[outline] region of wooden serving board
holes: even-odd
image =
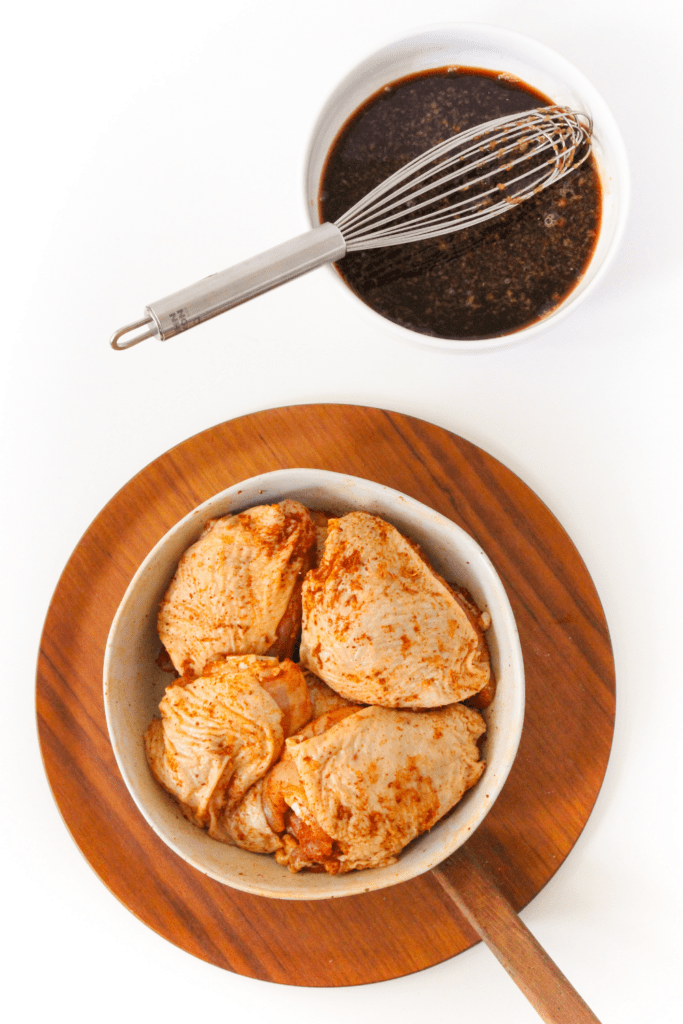
[[[472,946],[479,939],[430,874],[374,893],[325,901],[275,901],[230,889],[190,867],[159,840],[135,807],[119,774],[108,738],[102,699],[103,656],[110,624],[130,579],[149,550],[173,524],[208,497],[250,476],[285,467],[319,468],[364,477],[398,489],[436,509],[473,535],[490,557],[506,587],[517,621],[525,660],[527,705],[521,748],[503,791],[466,849],[517,911],[525,906],[561,866],[586,823],[604,777],[612,739],[615,706],[614,667],[607,626],[596,590],[574,545],[550,511],[520,479],[483,450],[437,426],[397,413],[355,406],[309,405],[264,411],[223,423],[187,440],[146,467],[109,502],[79,542],[62,575],[49,608],[38,662],[37,711],[43,759],[55,799],[78,846],[105,884],[141,920],[177,946],[217,966],[258,979],[295,985],[338,986],[389,980],[434,965]]]

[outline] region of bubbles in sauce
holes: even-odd
[[[477,340],[502,336],[520,330],[547,315],[574,289],[585,271],[597,242],[601,213],[600,182],[595,162],[592,158],[558,182],[493,221],[434,239],[349,254],[335,265],[348,286],[377,313],[406,328],[441,339]],[[410,160],[451,135],[491,119],[548,105],[553,101],[511,76],[474,68],[440,68],[395,81],[375,94],[345,123],[329,153],[322,177],[319,201],[321,221],[333,221],[376,186]]]

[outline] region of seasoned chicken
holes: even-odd
[[[264,779],[260,779],[257,783],[253,784],[239,804],[232,808],[223,812],[214,826],[213,837],[255,853],[273,853],[283,847],[282,837],[272,829],[265,812],[263,796]]]
[[[410,841],[433,826],[481,776],[485,763],[479,759],[478,739],[485,732],[485,723],[478,712],[458,703],[441,709],[414,711],[375,707],[338,709],[308,724],[301,732],[287,740],[284,757],[260,785],[260,795],[271,836],[280,836],[281,848],[275,850],[276,860],[296,872],[302,869],[323,870],[332,874],[390,865]]]
[[[356,702],[395,707],[429,708],[461,701],[488,687],[491,677],[488,649],[482,632],[488,621],[429,567],[418,547],[382,519],[363,512],[356,512],[330,520],[323,558],[318,568],[308,573],[303,586],[303,622],[300,652],[301,663],[343,696]]]
[[[279,504],[259,506],[236,515],[210,521],[198,541],[184,553],[159,609],[158,632],[177,672],[188,678],[200,675],[208,662],[220,654],[268,654],[280,657],[291,657],[299,637],[301,621],[301,584],[305,573],[314,564],[317,532],[308,511],[298,502],[286,500]]]
[[[329,519],[332,518],[330,514],[319,510],[314,510],[308,509],[316,530],[316,551],[315,564],[318,565],[322,557],[327,536]]]
[[[312,706],[312,718],[315,719],[327,712],[337,708],[351,705],[355,708],[360,705],[354,704],[339,694],[308,670],[304,668],[303,672]]]
[[[205,674],[188,682],[178,681],[168,687],[160,704],[161,718],[153,720],[145,735],[147,757],[154,776],[178,801],[186,817],[218,839],[229,841],[221,824],[223,816],[239,805],[251,786],[264,776],[281,754],[286,736],[301,729],[311,716],[311,704],[305,680],[299,666],[287,660],[281,662],[271,657],[247,655],[223,657],[207,666]]]
[[[291,817],[290,808],[285,799],[286,781],[293,776],[296,785],[300,786],[293,762],[284,751],[283,757],[266,776],[253,785],[239,804],[223,812],[213,836],[253,852],[273,852],[283,847],[283,834]],[[354,705],[337,696],[337,704],[332,700],[327,701],[327,694],[323,691],[333,692],[318,680],[320,687],[317,695],[330,705],[327,711],[316,716],[296,734],[299,739],[321,734],[336,723],[360,709],[360,705]],[[308,675],[309,693],[311,693],[311,682],[315,677]]]
[[[151,723],[145,736],[147,757],[155,778],[175,797],[187,818],[216,839],[256,853],[272,854],[290,869],[337,873],[392,864],[410,840],[430,828],[454,806],[485,769],[476,742],[486,729],[481,714],[457,702],[468,699],[484,707],[495,690],[483,631],[488,623],[466,593],[454,590],[430,568],[418,547],[381,519],[361,512],[335,519],[289,500],[209,522],[198,542],[184,553],[158,612],[159,635],[180,678],[168,687],[160,706],[161,718]],[[301,632],[300,665],[290,661]]]

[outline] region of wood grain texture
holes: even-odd
[[[509,903],[482,870],[465,845],[441,865],[432,870],[432,874],[516,983],[546,1024],[600,1024],[599,1020],[527,928]]]
[[[527,705],[520,751],[503,791],[466,848],[516,911],[537,894],[566,858],[587,820],[604,777],[612,739],[615,704],[613,660],[607,627],[597,593],[577,550],[552,513],[518,477],[481,449],[437,426],[397,413],[356,406],[311,405],[268,410],[228,421],[188,439],[147,466],[112,498],[81,539],[63,572],[48,610],[38,663],[37,714],[43,761],[57,804],[77,844],[105,884],[141,920],[181,948],[220,967],[255,978],[296,985],[336,986],[373,982],[412,973],[452,957],[478,941],[477,935],[430,874],[379,892],[327,901],[296,902],[269,900],[227,888],[189,867],[155,836],[135,807],[120,777],[107,735],[102,696],[103,656],[110,624],[132,575],[157,540],[186,513],[212,495],[248,477],[276,469],[306,467],[352,474],[394,487],[446,515],[473,535],[490,557],[506,587],[517,620],[525,662]]]

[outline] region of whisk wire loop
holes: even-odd
[[[413,231],[418,224],[424,225],[445,222],[452,217],[453,211],[460,209],[479,208],[487,197],[494,194],[499,194],[503,186],[499,183],[484,191],[449,204],[447,212],[437,211],[418,217],[411,217],[410,223]],[[393,203],[385,200],[388,205],[378,204],[377,208],[356,217],[353,223],[354,231],[363,225],[367,228],[372,221],[373,230],[405,216],[405,199],[398,197]],[[458,179],[464,172],[460,170],[442,176],[437,184],[431,183],[411,192],[409,203],[412,214],[433,204],[434,198],[427,199],[417,204],[414,200],[419,196],[427,194],[444,184]],[[498,173],[498,168],[493,168],[473,180],[439,192],[440,201],[491,178]],[[553,147],[556,156],[547,163],[556,167],[557,147],[549,141],[546,145],[538,144],[533,152],[533,156]],[[433,175],[436,171],[430,171],[397,191],[396,196]],[[468,165],[467,171],[478,169],[491,162],[493,157],[487,156]],[[506,189],[534,172],[533,168],[507,181]],[[506,171],[529,159],[524,155],[510,162],[505,166]],[[511,146],[497,152],[497,156],[503,156],[517,147]],[[398,208],[397,212],[378,220],[377,216]],[[454,158],[440,167],[451,165],[461,158]],[[404,231],[404,225],[399,225],[392,230]],[[386,233],[390,234],[392,229],[388,229]],[[520,195],[516,201],[521,201]]]
[[[520,121],[520,115],[508,116],[497,119],[448,139],[416,158],[389,177],[369,193],[341,217],[337,223],[347,223],[351,221],[356,211],[373,206],[375,199],[386,193],[398,194],[412,186],[410,180],[400,190],[393,187],[409,178],[423,167],[432,164],[432,168],[421,176],[413,178],[413,184],[439,173],[444,167],[466,162],[473,153],[489,149],[489,159],[493,160],[516,148],[529,144],[542,135],[553,146],[566,139],[567,134],[571,134],[573,147],[583,139],[584,133],[576,122],[577,115],[562,108],[551,107],[526,115]],[[530,133],[528,128],[548,120],[547,110],[557,115],[560,126],[564,124],[567,130],[552,137],[545,131]],[[442,158],[443,154],[458,148],[459,152],[444,162]],[[502,149],[495,151],[495,145],[501,139],[509,144]],[[490,136],[486,146],[482,145],[484,135]],[[473,140],[475,144],[463,149],[464,144]],[[466,170],[471,170],[477,163],[466,165]],[[567,114],[572,114],[573,122],[568,119]],[[501,126],[501,131],[494,131]]]
[[[451,137],[408,163],[372,190],[335,222],[346,242],[348,251],[381,247],[454,232],[489,220],[532,196],[582,164],[589,156],[592,125],[588,116],[563,107],[551,106],[526,113],[501,117]]]

